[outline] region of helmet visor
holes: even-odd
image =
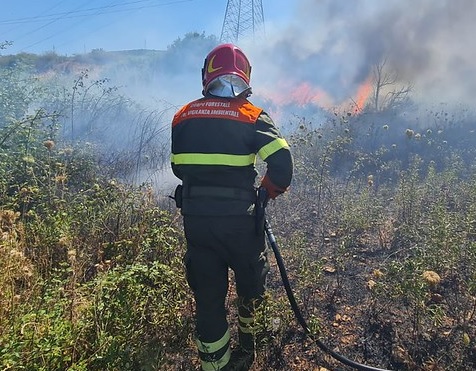
[[[236,75],[232,74],[227,74],[218,77],[211,81],[207,89],[206,93],[216,96],[221,97],[236,97],[238,96],[247,90],[251,90],[251,87],[240,77]]]

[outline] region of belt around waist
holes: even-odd
[[[208,186],[190,186],[188,194],[184,194],[185,198],[206,197],[227,198],[231,199],[235,199],[254,202],[256,201],[256,191],[247,190],[239,188],[228,187]]]

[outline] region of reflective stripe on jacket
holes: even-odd
[[[172,122],[172,155],[171,160],[173,173],[183,181],[184,193],[190,187],[199,186],[230,187],[253,191],[257,174],[255,167],[256,154],[267,163],[268,174],[275,184],[284,188],[288,187],[292,177],[292,161],[287,142],[281,135],[271,119],[261,108],[255,106],[244,98],[228,98],[204,97],[186,105],[176,113]],[[187,201],[186,193],[182,213],[200,215],[240,215],[252,213],[252,203],[245,200],[224,200],[220,198],[195,199]]]

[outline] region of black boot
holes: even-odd
[[[255,359],[255,355],[254,351],[250,352],[242,348],[238,348],[232,352],[230,361],[224,370],[229,371],[249,371]]]

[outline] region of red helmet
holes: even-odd
[[[203,68],[202,69],[202,83],[204,92],[206,92],[210,83],[217,77],[225,75],[235,75],[243,79],[248,86],[250,82],[251,67],[247,58],[241,49],[232,44],[223,44],[216,47],[209,53],[205,59]]]

